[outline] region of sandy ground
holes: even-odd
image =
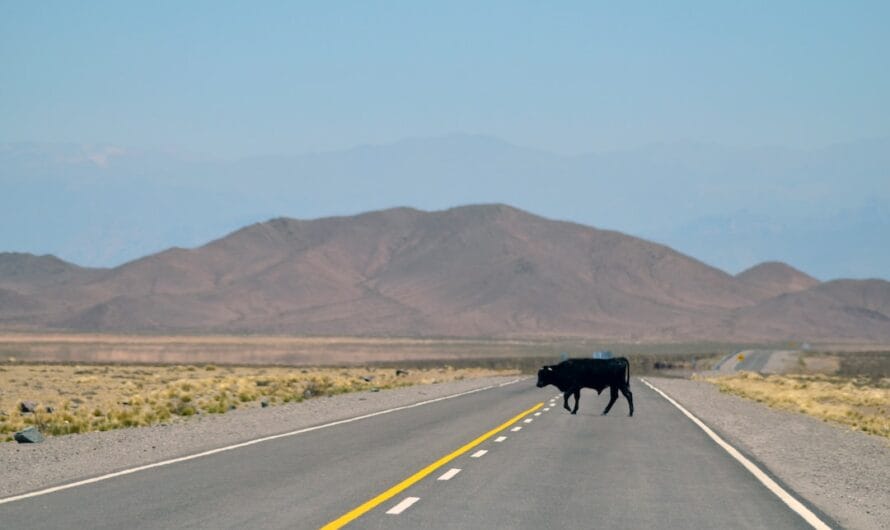
[[[738,397],[721,393],[707,382],[653,377],[646,379],[680,403],[734,445],[754,458],[789,487],[846,528],[865,529],[890,529],[890,444],[883,438],[854,431],[801,414],[770,409],[764,405]]]

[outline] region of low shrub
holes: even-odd
[[[705,379],[717,386],[721,391],[761,402],[772,407],[807,414],[824,420],[842,424],[861,431],[890,438],[890,378],[875,379],[863,376],[854,377],[821,375],[772,375],[766,376],[749,372],[743,372],[735,375]]]

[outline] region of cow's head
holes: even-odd
[[[543,366],[538,372],[537,387],[541,388],[546,386],[550,384],[554,384],[555,374],[552,366]]]

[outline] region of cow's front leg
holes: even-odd
[[[610,386],[610,400],[603,412],[602,415],[606,415],[616,401],[618,396],[618,388],[615,386]]]
[[[580,388],[579,388],[574,391],[574,395],[575,401],[574,408],[571,413],[573,414],[573,415],[577,413],[579,407],[580,393]]]
[[[571,412],[571,408],[569,407],[568,400],[573,391],[569,390],[564,392],[564,407],[566,410]]]

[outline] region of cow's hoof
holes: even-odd
[[[574,411],[571,412],[572,415],[576,415],[576,412]]]

